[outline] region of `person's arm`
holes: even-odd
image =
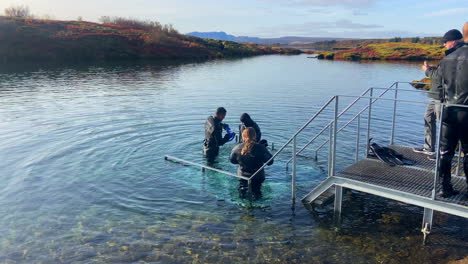
[[[262,134],[260,128],[256,122],[254,128],[255,128],[256,134],[257,143],[260,142]]]
[[[206,122],[205,125],[205,133],[208,139],[212,137],[213,137],[213,132],[214,134],[215,128],[214,119],[210,117],[209,117]]]
[[[225,134],[224,137],[222,137],[219,141],[219,146],[221,146],[228,142],[229,142],[229,140],[231,137],[231,135],[227,134]]]
[[[431,92],[438,93],[439,97],[439,99],[442,103],[444,100],[443,80],[443,61],[442,61],[438,68],[434,71],[433,75],[432,79],[431,77],[432,83]]]
[[[436,77],[437,73],[437,71],[438,67],[436,67],[430,66],[430,68],[429,66],[425,72],[425,74],[427,77],[432,79]]]
[[[228,142],[229,142],[229,141],[231,137],[231,135],[227,133],[223,136],[225,137],[220,138],[219,142],[218,140],[218,145],[221,146]],[[222,134],[222,129],[227,129],[228,125],[229,124],[220,123],[222,124],[220,124],[222,128],[220,132],[221,136]]]
[[[272,154],[268,151],[266,147],[262,145],[264,154],[263,157],[263,161],[264,163],[268,162],[267,164],[269,166],[273,164],[274,162],[274,160],[272,160],[269,162],[268,161],[272,158]]]
[[[229,159],[232,164],[239,164],[238,161],[238,146],[236,146],[231,152]]]

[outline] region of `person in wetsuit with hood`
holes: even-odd
[[[225,117],[227,112],[224,107],[219,107],[216,111],[215,115],[207,118],[205,125],[205,138],[203,146],[203,150],[209,162],[213,162],[215,157],[219,154],[219,148],[226,143],[232,138],[232,134],[227,133],[223,138],[222,134],[222,130],[228,128],[227,124],[222,123]]]
[[[273,158],[271,154],[263,144],[259,144],[256,140],[257,136],[254,128],[248,127],[243,130],[242,135],[245,143],[238,144],[232,151],[230,157],[230,162],[239,165],[238,171],[238,175],[248,177],[250,177],[268,161],[268,165],[272,165],[274,161],[269,159]],[[265,174],[263,169],[252,179],[252,192],[256,200],[261,197],[261,185],[265,179]],[[244,198],[248,190],[248,181],[241,179],[239,187],[241,198]]]
[[[256,142],[258,143],[267,145],[267,144],[266,140],[261,141],[261,138],[262,134],[260,128],[257,123],[253,121],[249,114],[245,113],[244,113],[240,116],[240,120],[241,124],[239,129],[239,133],[241,136],[239,141],[240,143],[244,142],[242,137],[244,129],[249,128],[249,127],[254,129],[256,133]]]
[[[442,190],[439,194],[443,197],[449,197],[460,193],[453,188],[451,181],[451,172],[452,162],[457,144],[461,141],[462,150],[465,155],[463,166],[468,185],[468,150],[468,107],[454,106],[459,105],[468,106],[468,22],[464,26],[464,42],[462,46],[441,61],[437,76],[439,84],[443,90],[443,102],[449,105],[443,110],[442,123],[442,130],[440,142],[440,164],[439,171],[442,178]],[[466,195],[468,198],[468,187]]]

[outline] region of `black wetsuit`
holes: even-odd
[[[213,158],[218,155],[219,151],[219,147],[223,145],[229,141],[229,135],[222,136],[222,132],[225,125],[221,121],[215,117],[211,116],[207,118],[205,125],[205,138],[203,146],[203,150],[205,155],[209,158]]]
[[[235,164],[239,164],[238,175],[249,177],[251,176],[267,162],[271,159],[272,155],[267,149],[264,145],[256,143],[253,147],[250,154],[242,155],[241,153],[243,146],[244,148],[245,143],[241,143],[234,148],[231,153],[230,158],[231,163]],[[257,198],[261,196],[261,185],[265,179],[265,174],[263,169],[252,180],[252,192]],[[248,187],[248,182],[245,180],[240,180],[240,186],[241,196],[244,197]],[[272,160],[266,165],[272,165],[274,161]]]
[[[257,143],[262,143],[266,145],[267,145],[265,140],[265,142],[260,142],[262,134],[260,129],[256,122],[254,122],[248,113],[243,113],[240,118],[240,120],[242,123],[239,128],[240,135],[240,139],[239,142],[241,143],[243,142],[242,135],[243,131],[247,128],[251,128],[250,127],[254,129],[256,133],[256,141]]]
[[[242,133],[246,128],[250,127],[254,128],[254,129],[256,133],[256,142],[260,142],[262,134],[260,129],[256,122],[253,122],[249,124],[242,124],[240,125],[239,134],[242,135]],[[243,142],[243,139],[241,138],[240,142]]]
[[[444,194],[448,194],[448,197],[453,192],[453,188],[451,184],[451,165],[457,144],[460,140],[462,144],[462,149],[465,155],[464,164],[464,171],[467,178],[468,185],[468,158],[465,157],[468,155],[468,108],[453,106],[448,106],[444,111],[442,119],[442,134],[440,144],[441,161],[440,168],[440,173],[443,178],[442,185]],[[443,89],[443,102],[450,104],[468,105],[468,42],[464,46],[459,48],[441,61],[438,73],[438,80]]]

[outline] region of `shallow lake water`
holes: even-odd
[[[262,129],[263,136],[278,148],[334,94],[357,95],[370,87],[387,87],[396,81],[410,81],[424,77],[417,63],[363,63],[316,60],[301,56],[265,56],[233,60],[219,60],[206,62],[160,63],[149,62],[82,65],[3,65],[0,71],[0,263],[444,263],[468,256],[468,220],[436,213],[434,229],[427,246],[423,246],[421,233],[422,209],[358,192],[346,192],[343,206],[343,221],[339,229],[333,222],[333,209],[331,204],[309,211],[297,200],[295,210],[291,208],[290,173],[285,170],[288,152],[280,155],[273,166],[267,168],[267,179],[262,188],[263,197],[251,204],[239,197],[237,179],[166,161],[163,155],[170,155],[196,162],[204,163],[201,148],[205,120],[219,105],[228,108],[226,123],[236,128],[242,112],[248,112]],[[401,105],[398,117],[397,144],[422,145],[424,105]],[[298,169],[298,198],[305,194],[326,177],[325,147],[317,160],[300,157]],[[389,137],[389,103],[374,107],[372,137],[383,144]],[[348,166],[354,149],[351,136],[344,136],[339,148],[338,168]],[[230,143],[222,148],[215,167],[235,173],[236,167],[228,163],[227,157],[235,143]],[[299,141],[300,146],[324,126],[332,113],[328,111],[315,122]],[[425,94],[409,92],[400,96],[412,100],[427,101]],[[342,101],[341,109],[353,99]]]

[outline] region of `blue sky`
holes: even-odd
[[[401,36],[439,36],[453,28],[461,29],[462,25],[468,21],[468,0],[416,0],[412,1],[394,0],[250,0],[136,0],[129,1],[112,0],[0,0],[0,10],[13,5],[27,5],[35,15],[49,15],[57,19],[75,19],[79,16],[88,21],[97,21],[101,15],[120,16],[156,20],[166,24],[171,24],[182,33],[194,31],[223,31],[236,35],[267,37],[294,36],[378,38]]]

